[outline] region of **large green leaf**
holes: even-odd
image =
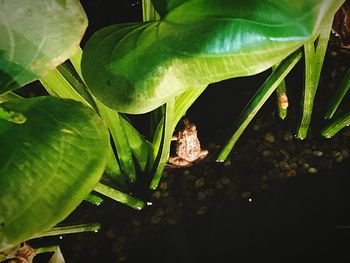
[[[36,233],[53,226],[63,219],[78,206],[98,182],[104,170],[108,156],[109,137],[106,126],[91,109],[76,101],[59,99],[52,97],[39,97],[31,99],[8,101],[0,105],[6,112],[15,112],[23,117],[21,122],[15,121],[10,118],[0,118],[0,251],[3,249],[29,238]]]
[[[70,57],[77,49],[87,26],[87,19],[85,13],[80,4],[77,0],[10,0],[2,0],[0,3],[0,93],[22,86],[42,76]]]
[[[249,0],[243,1],[221,0],[155,1],[157,7],[165,7],[163,18],[159,21],[116,25],[103,28],[91,37],[84,50],[82,62],[82,73],[92,93],[108,106],[118,111],[129,113],[142,113],[153,110],[171,98],[183,92],[190,87],[197,87],[229,78],[255,74],[264,70],[279,62],[319,32],[325,18],[332,16],[344,0],[290,0],[286,1],[276,0],[271,1]]]

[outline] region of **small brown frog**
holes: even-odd
[[[177,142],[176,147],[176,155],[169,158],[169,163],[177,167],[186,167],[191,166],[194,161],[204,159],[208,153],[208,150],[204,149],[201,149],[200,142],[197,135],[197,130],[195,124],[190,124],[186,118],[184,121],[185,128],[181,131],[179,131],[177,135],[172,137],[172,140],[175,140]]]

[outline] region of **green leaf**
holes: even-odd
[[[78,46],[87,26],[87,17],[78,0],[46,0],[45,1],[37,0],[28,1],[24,0],[2,0],[0,6],[0,93],[17,88],[37,79],[63,62],[75,53]]]
[[[151,111],[188,89],[235,77],[252,75],[265,70],[278,63],[309,40],[318,34],[324,20],[332,16],[344,0],[330,0],[282,1],[278,0],[270,1],[249,0],[243,1],[219,0],[215,1],[201,0],[188,1],[158,1],[170,5],[175,4],[176,8],[171,9],[160,21],[125,24],[110,26],[97,31],[86,44],[82,59],[82,73],[87,84],[94,95],[109,107],[121,112],[136,114]]]
[[[98,182],[105,168],[109,146],[109,138],[107,130],[104,124],[90,108],[78,102],[71,100],[62,100],[52,97],[39,97],[30,99],[14,100],[0,104],[1,108],[23,114],[26,118],[25,123],[19,124],[0,119],[0,245],[0,251],[25,240],[37,233],[45,230],[53,226],[63,219],[78,206],[81,201],[89,194]]]

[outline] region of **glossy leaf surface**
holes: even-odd
[[[25,240],[40,232],[53,226],[63,219],[78,206],[81,201],[90,193],[99,180],[104,170],[108,156],[109,137],[105,125],[91,109],[78,102],[71,100],[63,100],[51,97],[39,97],[30,99],[8,101],[0,105],[7,111],[12,111],[25,115],[26,121],[20,124],[0,119],[0,251],[10,246]]]
[[[153,0],[158,10],[163,9],[163,18],[159,21],[116,25],[103,28],[91,37],[84,50],[82,62],[82,73],[91,91],[108,106],[118,111],[129,113],[144,113],[152,110],[189,88],[194,88],[225,79],[256,74],[278,63],[308,40],[316,36],[320,29],[325,18],[333,15],[343,1],[338,0],[274,1],[249,0],[245,1],[217,0],[161,1]]]
[[[56,67],[71,56],[77,49],[87,26],[87,19],[85,13],[78,0],[47,0],[43,1],[39,0],[2,0],[0,3],[0,93],[17,88],[37,79]]]

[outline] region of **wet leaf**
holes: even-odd
[[[22,0],[1,0],[0,6],[0,93],[17,88],[37,79],[69,58],[77,49],[87,26],[87,19],[84,11],[78,1],[74,0],[45,0],[47,1],[35,0],[30,1]]]
[[[0,118],[0,251],[25,240],[31,237],[36,233],[46,230],[59,222],[75,209],[78,205],[92,190],[99,180],[104,170],[108,156],[109,137],[105,125],[91,109],[78,102],[71,100],[64,100],[51,97],[39,97],[31,99],[8,101],[0,105],[4,109],[26,115],[26,121],[20,125]]]
[[[92,36],[85,47],[82,60],[82,72],[86,82],[93,94],[109,107],[121,112],[136,114],[150,111],[190,88],[195,88],[225,79],[256,74],[278,63],[309,40],[316,36],[326,18],[332,17],[343,1],[338,0],[276,1],[266,1],[250,0],[244,1],[218,0],[214,1],[204,0],[192,0],[154,1],[153,2],[160,12],[163,18],[159,21],[115,25],[101,29]]]

